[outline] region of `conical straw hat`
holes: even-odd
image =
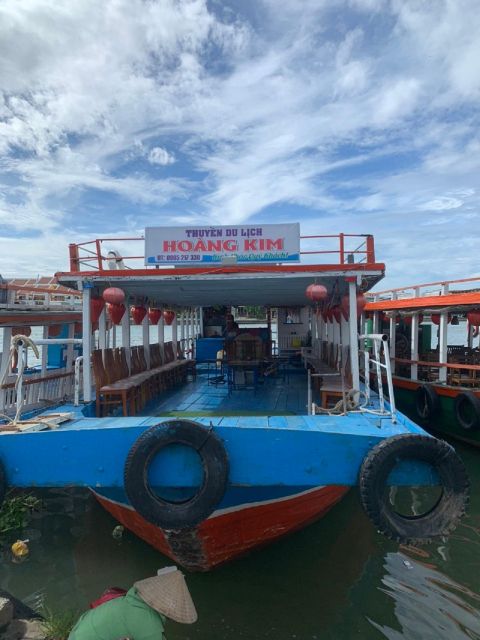
[[[159,571],[157,576],[142,580],[135,583],[137,593],[147,604],[160,613],[171,619],[181,623],[191,624],[197,620],[198,616],[183,575],[176,567],[168,567]]]

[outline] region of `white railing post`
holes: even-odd
[[[164,325],[163,310],[158,323],[158,342],[160,346],[161,355],[162,359],[162,362],[164,362]]]
[[[418,361],[419,351],[418,347],[419,327],[419,313],[414,313],[412,317],[411,328],[411,361]],[[418,380],[418,366],[416,362],[410,365],[411,371],[411,380]]]
[[[445,311],[440,313],[439,336],[439,363],[447,363],[447,358],[448,326],[448,312]],[[439,382],[446,383],[447,381],[447,376],[448,372],[447,367],[441,367],[439,370]]]
[[[147,313],[142,321],[142,336],[144,352],[147,368],[150,369],[150,334],[149,336],[150,329],[150,325],[149,318]]]
[[[359,391],[360,389],[359,362],[358,339],[357,297],[357,290],[356,281],[349,282],[349,315],[350,337],[350,352],[351,364],[352,386],[353,389]]]
[[[92,385],[91,362],[90,364],[92,345],[91,318],[90,308],[91,290],[91,284],[83,282],[82,313],[82,324],[83,336],[82,338],[84,363],[83,370],[83,376],[84,402],[91,402],[92,398]]]
[[[80,388],[80,374],[81,366],[83,362],[83,355],[76,358],[74,366],[74,406],[79,406]]]
[[[130,323],[130,315],[128,305],[126,305],[126,309],[123,316],[121,320],[122,338],[122,346],[125,350],[126,358],[129,369],[131,372],[131,346]]]
[[[172,323],[172,340],[173,348],[175,359],[177,359],[177,341],[178,343],[177,336],[177,315],[175,312],[175,316]]]

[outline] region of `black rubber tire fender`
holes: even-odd
[[[416,389],[415,396],[415,407],[417,416],[422,420],[430,420],[437,414],[440,408],[440,400],[438,394],[431,384],[423,384]]]
[[[476,430],[480,428],[480,399],[470,391],[465,391],[456,396],[454,405],[455,415],[458,423],[464,430]]]
[[[427,436],[412,434],[401,434],[384,440],[374,447],[366,456],[360,470],[359,479],[360,494],[362,505],[366,513],[378,530],[387,537],[401,543],[411,544],[427,542],[440,536],[445,536],[453,531],[464,514],[468,503],[470,483],[463,462],[453,448],[447,442]],[[431,510],[418,516],[403,516],[395,511],[389,501],[386,489],[388,475],[401,459],[416,460],[430,464],[438,473],[442,487],[442,494]]]
[[[138,513],[149,522],[164,529],[177,530],[194,528],[209,516],[216,509],[224,494],[228,483],[229,469],[228,456],[222,441],[212,429],[208,429],[193,421],[187,420],[172,420],[155,425],[143,433],[133,445],[126,460],[124,472],[124,485],[129,501]],[[203,469],[203,482],[194,496],[188,500],[181,502],[169,502],[154,493],[148,483],[148,472],[150,464],[160,450],[172,444],[182,444],[195,449],[200,457]]]

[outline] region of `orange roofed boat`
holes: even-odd
[[[389,334],[390,344],[396,346],[391,351],[391,363],[396,401],[399,407],[409,416],[427,429],[451,436],[474,445],[480,446],[480,358],[479,341],[480,311],[480,277],[470,278],[417,285],[369,294],[369,301],[364,310],[372,321],[373,331],[384,331]]]

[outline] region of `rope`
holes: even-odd
[[[13,420],[8,416],[1,413],[0,416],[8,421],[9,426],[16,427],[20,421],[20,418],[24,403],[23,390],[23,378],[25,366],[25,358],[22,352],[22,357],[18,358],[17,371],[17,377],[15,381],[16,403],[17,406],[15,416]],[[15,354],[19,352],[19,347],[23,346],[25,350],[29,347],[32,349],[37,359],[40,357],[39,350],[37,346],[33,340],[27,336],[23,335],[12,336],[7,362],[12,362]],[[4,384],[8,376],[9,370],[9,366],[7,366],[0,381],[0,387]]]

